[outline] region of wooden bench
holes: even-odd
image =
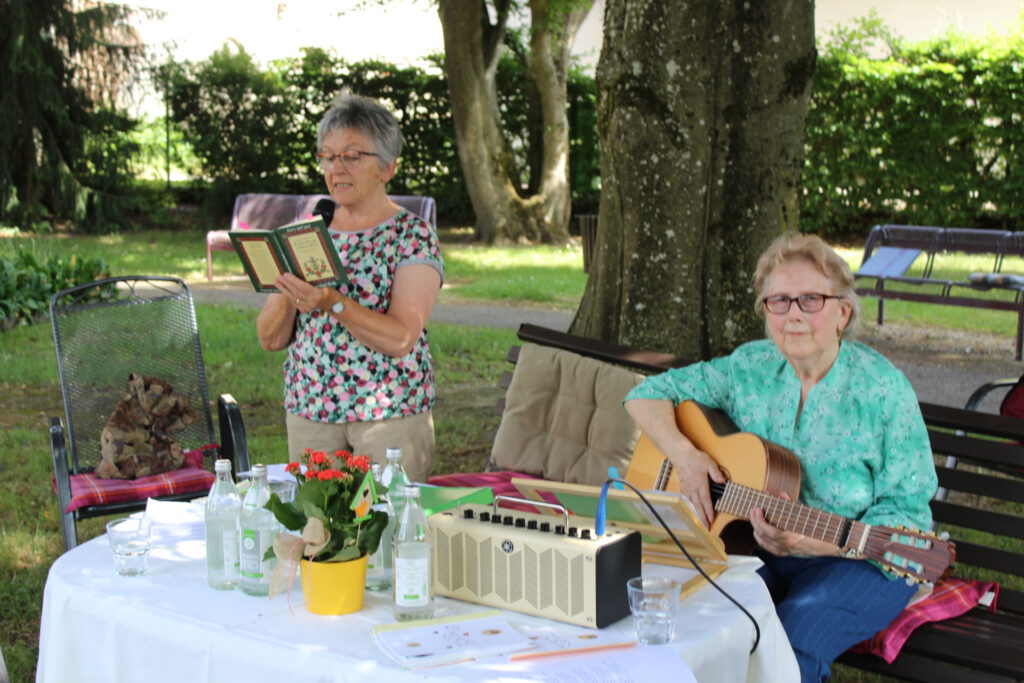
[[[300,195],[289,194],[251,193],[237,195],[233,209],[230,230],[246,229],[267,230],[310,217],[318,202],[324,199],[330,199],[329,195],[321,194]],[[436,204],[433,197],[388,195],[390,199],[401,207],[422,218],[436,228]],[[227,230],[207,231],[206,239],[207,279],[212,282],[212,251],[232,251],[233,247]]]
[[[992,277],[1001,273],[1006,256],[1024,256],[1024,232],[920,226],[876,225],[871,231],[866,242],[861,266],[855,274],[855,278],[874,278],[875,287],[860,287],[856,290],[861,296],[878,298],[878,324],[884,323],[885,300],[890,299],[1017,312],[1015,359],[1021,361],[1024,345],[1024,280],[1016,276]],[[963,281],[944,279],[934,275],[936,261],[945,253],[981,254],[992,257],[991,271]],[[1012,300],[987,298],[978,295],[995,287],[1013,292]],[[924,256],[923,272],[918,276],[904,275],[910,266],[920,255]],[[888,286],[891,282],[909,286],[894,289]]]
[[[948,532],[957,545],[958,563],[954,576],[998,581],[1002,585],[996,612],[980,606],[959,617],[918,627],[891,666],[873,655],[845,653],[838,661],[849,666],[915,681],[1007,681],[1024,679],[1024,657],[1020,656],[1024,638],[1024,470],[1024,420],[921,402],[937,465],[940,491],[931,505],[938,530]],[[689,364],[684,358],[600,342],[524,323],[517,335],[524,342],[567,351],[648,374]],[[522,346],[514,345],[506,355],[510,363],[518,364]],[[515,373],[505,372],[498,385],[507,390]],[[505,400],[500,399],[497,409],[504,414]]]

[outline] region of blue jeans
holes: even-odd
[[[758,571],[769,589],[779,617],[796,655],[803,683],[824,681],[829,679],[831,662],[853,645],[871,637],[889,625],[906,606],[917,589],[903,580],[890,578],[869,562],[832,557],[778,557],[759,551],[759,557],[766,563]]]

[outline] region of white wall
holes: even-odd
[[[846,24],[852,19],[867,16],[873,7],[879,16],[901,36],[913,42],[942,35],[950,26],[962,32],[974,34],[985,34],[990,32],[1005,33],[1011,25],[1016,23],[1024,6],[1022,0],[816,0],[815,7],[816,34],[823,38],[839,23]]]

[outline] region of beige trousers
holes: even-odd
[[[431,411],[411,416],[387,420],[363,422],[329,423],[313,421],[286,412],[286,423],[290,458],[295,461],[308,448],[319,451],[332,452],[336,450],[345,450],[357,455],[368,455],[374,463],[384,464],[386,448],[401,448],[403,455],[402,462],[407,475],[414,482],[425,482],[432,468],[435,443],[434,429]]]

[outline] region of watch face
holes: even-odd
[[[344,308],[344,301],[339,301],[332,305],[331,309],[335,314],[339,314],[343,312]]]

